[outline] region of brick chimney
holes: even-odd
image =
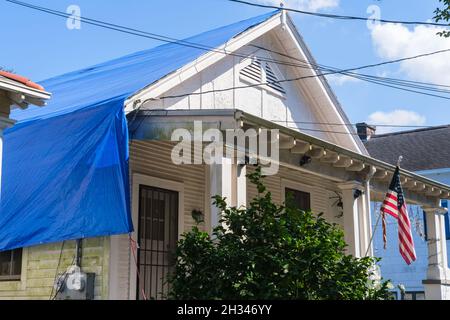
[[[374,126],[369,125],[366,123],[357,123],[356,126],[358,135],[363,142],[370,140],[371,136],[375,135],[376,131],[376,127]]]

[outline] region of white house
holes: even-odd
[[[133,221],[135,228],[133,236],[140,245],[135,258],[128,235],[113,236],[86,240],[83,268],[96,274],[95,297],[99,299],[142,299],[142,290],[148,297],[161,298],[168,288],[163,280],[172,267],[171,253],[179,236],[194,225],[192,210],[201,211],[205,217],[204,230],[209,231],[218,223],[219,213],[211,203],[211,197],[218,194],[226,197],[230,205],[245,206],[257,192],[248,182],[245,176],[255,168],[225,155],[220,163],[208,164],[201,162],[177,165],[172,160],[172,151],[176,143],[170,139],[176,129],[184,128],[191,132],[200,120],[204,130],[214,128],[223,131],[234,129],[254,129],[258,134],[263,129],[277,129],[280,133],[274,138],[279,146],[279,173],[267,177],[266,182],[276,201],[282,203],[288,190],[294,193],[299,205],[316,213],[323,212],[326,219],[341,226],[345,233],[349,253],[358,257],[372,255],[370,200],[383,198],[395,167],[370,157],[349,122],[326,80],[310,67],[298,67],[298,59],[310,66],[315,62],[289,16],[279,11],[255,19],[255,23],[242,22],[208,32],[181,42],[152,49],[125,58],[131,65],[136,57],[150,61],[161,55],[159,62],[144,66],[151,73],[161,69],[168,71],[129,96],[125,103],[130,131],[130,169]],[[16,283],[0,283],[0,297],[49,298],[58,261],[60,243],[23,249],[22,275]],[[408,202],[419,204],[430,212],[430,233],[438,238],[442,231],[439,200],[450,197],[450,187],[407,171],[401,171]],[[191,60],[185,58],[184,51],[187,45],[210,45],[211,39],[218,39],[232,30],[235,34]],[[428,288],[436,298],[447,288],[441,273],[430,274],[433,285]],[[441,261],[430,250],[430,268],[442,268]],[[104,70],[123,67],[122,61],[102,64]],[[73,245],[63,249],[69,264],[73,253]],[[183,61],[174,71],[166,66]],[[97,83],[99,90],[108,83]],[[299,79],[295,81],[279,81],[286,79]],[[288,56],[296,58],[296,65]],[[342,208],[337,200],[342,199]]]

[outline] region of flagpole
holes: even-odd
[[[379,224],[379,223],[381,216],[381,212],[378,216],[375,226],[372,232],[371,238],[366,252],[365,254],[366,258],[368,255],[373,242],[376,231]]]
[[[373,243],[374,237],[380,221],[384,213],[380,212],[380,214],[379,214],[374,228],[372,232],[371,238],[369,242],[369,243],[365,256],[368,256],[371,247]],[[400,155],[397,162],[397,167],[401,168],[400,167],[400,165],[403,159],[403,156]],[[384,249],[386,249],[386,243],[384,246]]]

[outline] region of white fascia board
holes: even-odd
[[[324,83],[321,79],[319,73],[315,69],[311,68],[310,71],[311,75],[314,75],[314,80],[326,100],[332,108],[335,114],[338,118],[343,124],[347,123],[347,122],[339,111],[335,101],[330,95],[331,88],[326,88]],[[291,19],[287,19],[288,21],[288,26],[286,29],[286,31],[290,36],[295,44],[299,54],[300,54],[301,58],[310,63],[315,63],[311,59],[310,54],[306,53],[310,51],[305,47],[305,45],[292,22]],[[346,133],[348,133],[353,144],[360,154],[365,154],[358,144],[353,136],[353,132],[351,132],[348,126],[342,126]],[[308,69],[306,69],[308,73]]]
[[[325,149],[364,163],[393,173],[396,168],[396,166],[374,158],[369,155],[362,154],[338,145],[313,136],[275,123],[270,121],[236,109],[235,119],[240,120],[246,120],[249,124],[258,125],[258,126],[273,129],[277,129],[282,133],[300,140],[322,147]],[[430,186],[444,190],[450,193],[450,185],[425,177],[416,172],[412,172],[402,169],[401,172],[402,176],[413,179]]]
[[[246,31],[219,47],[215,51],[211,51],[204,54],[197,59],[181,68],[176,72],[169,74],[148,87],[136,93],[125,101],[125,112],[126,114],[133,111],[134,101],[140,100],[143,101],[150,98],[158,97],[183,82],[210,66],[224,58],[230,53],[232,53],[258,38],[266,33],[279,26],[282,22],[281,13],[275,15],[266,21]],[[216,52],[223,50],[225,53]]]
[[[0,78],[0,89],[4,89],[3,90],[12,92],[22,94],[28,97],[36,99],[40,99],[45,100],[50,99],[51,95],[50,93],[29,87],[16,82],[17,81],[11,81],[5,78]]]

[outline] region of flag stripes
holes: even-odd
[[[401,255],[407,264],[409,265],[416,260],[416,256],[410,221],[401,185],[400,178],[399,167],[397,167],[393,177],[388,191],[381,207],[381,213],[383,216],[383,235],[384,247],[386,248],[387,239],[386,236],[386,229],[385,214],[388,214],[397,219],[398,223],[399,250]]]

